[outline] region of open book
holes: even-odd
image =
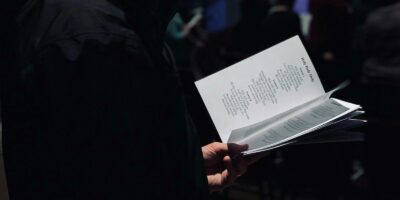
[[[257,153],[280,147],[285,145],[329,142],[352,141],[361,141],[363,137],[362,133],[342,131],[345,129],[361,125],[366,122],[353,118],[363,113],[360,106],[330,97],[334,92],[345,87],[348,83],[343,83],[330,92],[325,92],[317,73],[299,37],[295,36],[285,41],[231,66],[196,82],[196,86],[202,98],[223,142],[227,143],[248,144],[250,149],[242,154],[247,155]]]

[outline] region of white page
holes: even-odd
[[[305,112],[299,114],[277,124],[272,127],[269,127],[263,130],[260,130],[258,134],[248,138],[239,144],[249,144],[249,149],[247,153],[259,152],[261,150],[268,149],[273,146],[282,144],[293,139],[316,130],[322,126],[348,114],[351,113],[360,108],[360,106],[332,98],[321,104]]]
[[[228,140],[228,143],[242,143],[243,140],[245,140],[252,135],[258,134],[259,131],[268,129],[268,127],[275,126],[273,125],[289,119],[294,116],[306,111],[324,102],[331,97],[332,94],[337,91],[340,90],[349,85],[349,81],[345,81],[337,86],[337,87],[321,96],[287,111],[274,116],[258,123],[248,126],[233,130]]]
[[[367,122],[366,120],[350,119],[346,118],[345,121],[341,120],[338,121],[339,118],[329,123],[327,123],[332,125],[322,126],[325,128],[313,130],[309,133],[280,144],[272,146],[268,148],[262,148],[255,150],[244,152],[243,155],[250,155],[275,149],[283,146],[290,145],[297,145],[319,143],[343,142],[360,141],[364,138],[360,136],[360,132],[355,135],[346,133],[355,133],[355,132],[344,131],[346,129],[361,126]],[[345,116],[353,115],[355,113],[359,113],[355,115],[361,114],[356,111]],[[346,135],[340,135],[344,133]],[[327,134],[327,137],[323,136]],[[311,134],[310,136],[307,134]]]
[[[312,63],[307,53],[298,36],[295,36],[262,52],[196,82],[196,85],[203,100],[223,142],[227,142],[232,130],[251,125],[257,123],[298,106],[325,94],[323,87]]]
[[[276,124],[291,118],[294,116],[304,112],[324,102],[328,99],[328,94],[325,94],[304,104],[298,106],[285,112],[279,114],[267,119],[255,124],[237,129],[233,130],[232,131],[230,136],[228,140],[228,143],[241,143],[248,138],[254,135],[256,135],[261,131],[268,129],[268,128],[273,126]]]
[[[346,129],[348,128],[347,125],[351,125],[353,123],[359,123],[365,124],[367,121],[368,120],[352,119],[350,115],[356,115],[358,116],[359,111],[354,111],[356,112],[350,113],[350,114],[335,120],[329,123],[325,124],[317,129],[316,129],[312,131],[318,132],[322,131],[322,132],[330,130]]]

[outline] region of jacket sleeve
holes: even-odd
[[[40,148],[42,153],[38,181],[43,184],[36,189],[43,199],[59,196],[63,199],[123,199],[129,197],[162,199],[166,197],[177,197],[178,187],[183,185],[174,170],[183,168],[186,157],[180,156],[179,151],[186,151],[185,138],[173,135],[185,130],[172,129],[176,132],[166,132],[169,125],[163,125],[163,121],[172,124],[179,121],[180,112],[178,102],[171,102],[178,107],[165,108],[165,102],[171,101],[168,95],[179,96],[175,90],[165,91],[165,88],[175,88],[174,84],[153,68],[146,52],[137,40],[116,36],[100,38],[93,36],[86,38],[76,38],[54,42],[44,47],[37,55],[34,62],[35,68],[34,76],[37,83],[36,91],[40,100],[40,123],[41,134],[36,143],[44,144]],[[174,161],[173,157],[178,157],[182,161]],[[169,108],[172,114],[166,114]]]

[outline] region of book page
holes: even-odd
[[[275,124],[279,123],[292,117],[296,115],[306,111],[324,102],[330,98],[333,93],[346,87],[349,83],[349,80],[338,85],[337,87],[321,96],[303,104],[284,112],[267,119],[258,123],[248,126],[243,127],[238,129],[232,130],[231,134],[228,140],[228,143],[240,143],[244,140],[253,135],[258,133],[261,130],[267,129]],[[354,115],[349,115],[350,118]]]
[[[227,142],[232,130],[255,124],[310,101],[320,96],[325,94],[323,87],[314,67],[307,53],[298,36],[295,36],[262,52],[196,82],[197,88],[216,127],[223,142]]]
[[[248,138],[259,133],[259,132],[275,125],[276,124],[286,120],[289,119],[294,116],[310,109],[322,103],[328,99],[328,94],[325,94],[304,104],[300,105],[289,110],[274,116],[265,120],[249,126],[247,126],[237,129],[232,130],[231,134],[228,140],[228,143],[237,143],[237,144],[241,143]]]
[[[308,133],[317,129],[322,126],[348,114],[351,113],[360,108],[358,105],[348,103],[340,100],[334,99],[329,99],[324,102],[312,108],[307,111],[300,113],[276,124],[272,127],[268,127],[264,129],[258,131],[259,133],[248,138],[242,142],[239,143],[244,144],[248,144],[249,148],[248,153],[254,151],[258,151],[263,149],[267,149],[273,146],[281,144]]]
[[[347,142],[359,142],[364,141],[365,138],[363,133],[358,132],[342,131],[338,131],[336,132],[328,133],[326,136],[318,138],[319,137],[302,140],[291,140],[287,142],[267,148],[258,150],[259,151],[245,152],[244,152],[240,155],[249,156],[247,155],[252,155],[279,148],[289,145],[297,145],[318,144],[326,143]]]
[[[348,137],[346,136],[340,136],[339,132],[343,132],[346,130],[356,128],[361,126],[365,124],[367,120],[352,119],[348,119],[341,122],[333,124],[333,125],[325,127],[325,128],[314,131],[313,132],[294,139],[296,141],[307,141],[312,140],[317,138],[322,141],[324,139],[329,140],[330,137],[331,139],[331,135],[337,135],[337,137]]]

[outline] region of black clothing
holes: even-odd
[[[11,199],[201,199],[207,196],[207,184],[199,145],[196,136],[189,131],[185,108],[175,70],[164,60],[162,38],[166,23],[173,13],[163,8],[174,4],[170,1],[142,0],[136,1],[117,0],[29,0],[17,15],[17,51],[18,63],[2,67],[7,79],[2,79],[2,107],[5,163]]]

